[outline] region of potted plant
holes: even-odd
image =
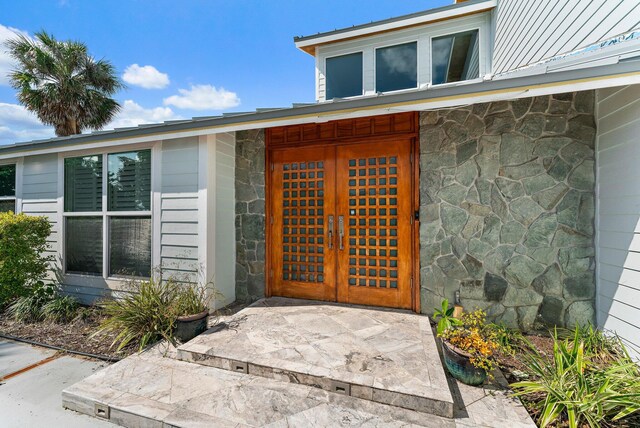
[[[206,330],[207,328],[209,313],[209,304],[213,294],[208,293],[207,287],[200,286],[193,284],[184,284],[177,287],[175,298],[171,308],[172,313],[175,318],[175,322],[173,332],[173,337],[183,343],[192,339]]]
[[[445,365],[453,377],[466,384],[476,386],[482,384],[491,373],[494,367],[492,357],[494,352],[498,347],[493,331],[485,323],[486,314],[480,310],[468,313],[463,313],[459,322],[455,322],[438,334],[442,341],[442,346]]]

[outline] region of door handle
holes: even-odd
[[[338,218],[338,223],[339,243],[339,249],[342,250],[344,249],[343,239],[344,235],[344,216],[340,215]]]
[[[335,216],[331,215],[328,218],[328,247],[329,249],[333,249],[333,239],[334,221],[334,217]]]

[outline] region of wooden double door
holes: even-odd
[[[277,149],[270,152],[271,169],[270,182],[270,240],[270,290],[272,295],[409,309],[412,307],[413,234],[412,138],[395,138],[385,141]]]

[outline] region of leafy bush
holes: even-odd
[[[27,296],[32,289],[38,286],[42,286],[42,281],[47,272],[49,258],[44,255],[47,245],[46,241],[51,232],[51,226],[46,217],[37,217],[10,213],[0,213],[0,307],[5,305],[16,297]]]
[[[434,308],[434,319],[437,320],[437,334],[439,335],[448,329],[454,326],[460,325],[461,321],[453,316],[454,310],[456,308],[449,308],[449,304],[448,299],[444,299],[441,304],[441,309]]]
[[[60,323],[68,323],[74,320],[78,314],[79,304],[78,300],[70,296],[56,296],[56,297],[46,302],[42,307],[42,315],[45,321]]]
[[[486,315],[481,309],[476,311],[462,314],[459,324],[446,329],[437,336],[448,342],[460,350],[468,354],[470,363],[474,366],[485,370],[490,377],[494,366],[492,357],[498,346],[495,340],[493,331],[485,321]]]
[[[591,427],[609,426],[610,422],[622,419],[640,410],[640,368],[627,354],[621,342],[617,339],[616,349],[623,350],[621,354],[616,351],[603,360],[602,351],[603,338],[597,330],[576,328],[573,338],[563,339],[554,333],[554,353],[552,362],[533,351],[526,356],[526,364],[534,380],[518,382],[511,385],[517,395],[526,398],[537,413],[539,426],[545,427],[553,423],[560,425],[566,422],[570,428],[582,427],[586,424]]]

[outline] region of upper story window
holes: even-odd
[[[479,53],[478,30],[474,30],[433,38],[432,41],[432,84],[434,85],[474,79],[479,77]]]
[[[351,54],[338,56],[326,59],[326,99],[342,98],[363,95],[363,56],[361,52]]]
[[[15,163],[10,165],[0,165],[0,212],[16,212],[16,167]]]
[[[417,88],[417,42],[412,42],[403,44],[376,49],[375,61],[376,85],[377,92],[385,92],[406,89]]]
[[[141,150],[122,153],[99,154],[65,159],[64,166],[65,249],[64,254],[66,272],[107,277],[149,277],[151,273],[151,150]]]

